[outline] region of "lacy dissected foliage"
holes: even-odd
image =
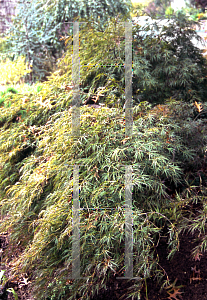
[[[171,97],[177,100],[192,101],[205,101],[206,97],[206,60],[203,56],[201,50],[194,46],[193,40],[199,40],[199,36],[197,34],[192,28],[193,22],[187,19],[184,15],[181,14],[176,17],[172,16],[169,21],[168,25],[162,27],[158,25],[160,32],[155,39],[148,36],[143,42],[139,35],[139,33],[135,38],[135,51],[141,52],[147,61],[148,69],[145,91],[141,91],[141,100],[144,99],[157,103]],[[137,54],[137,59],[135,55],[135,74],[140,74],[142,65]],[[154,29],[157,30],[155,25]],[[136,65],[136,60],[138,61]]]
[[[98,1],[90,0],[89,1],[83,0],[78,1],[64,0],[49,1],[50,6],[46,9],[51,12],[55,12],[56,21],[60,23],[66,22],[70,22],[74,20],[74,18],[87,18],[87,20],[101,21],[101,24],[107,26],[106,23],[113,18],[118,15],[126,16],[130,17],[130,12],[132,8],[132,4],[131,0],[126,0],[122,1],[118,0],[117,1],[113,0],[96,0]]]
[[[168,22],[166,26],[161,26],[157,21],[153,27],[155,33],[148,24],[144,27],[137,25],[133,27],[133,98],[134,104],[144,101],[148,101],[152,103],[162,103],[170,97],[178,100],[191,101],[205,101],[207,95],[206,90],[206,59],[202,56],[202,51],[193,45],[193,39],[200,39],[192,26],[195,22],[187,19],[181,14],[176,17],[172,17]],[[124,26],[119,23],[118,17],[115,21],[111,22],[107,28],[103,32],[94,27],[92,22],[80,30],[80,47],[79,51],[81,68],[80,70],[81,96],[82,103],[94,97],[95,101],[105,102],[107,105],[117,107],[124,105],[125,75],[124,62],[125,64],[125,32]],[[65,41],[68,45],[66,54],[59,63],[59,69],[54,75],[54,82],[63,83],[71,85],[72,61],[72,38],[68,37]]]
[[[110,23],[108,28],[95,39],[93,28],[86,33],[81,30],[80,58],[81,62],[81,103],[91,98],[105,102],[108,106],[96,108],[85,106],[80,107],[80,137],[72,137],[72,123],[71,56],[70,47],[58,71],[52,75],[37,93],[7,93],[0,107],[0,203],[2,218],[0,228],[2,232],[9,230],[11,234],[10,239],[14,246],[18,243],[23,249],[18,258],[12,261],[12,273],[17,275],[23,272],[33,272],[35,299],[90,299],[105,286],[111,277],[124,275],[125,235],[125,166],[131,165],[133,170],[132,180],[133,186],[133,230],[134,276],[142,278],[126,292],[127,296],[138,297],[144,280],[152,275],[159,278],[163,275],[158,264],[160,258],[154,255],[162,234],[168,236],[169,251],[168,259],[179,249],[179,233],[186,229],[200,232],[200,243],[195,250],[195,256],[206,249],[206,180],[205,175],[207,132],[206,120],[207,114],[206,103],[190,103],[194,98],[185,98],[188,102],[174,100],[190,84],[170,85],[172,98],[163,105],[157,105],[141,100],[149,97],[151,102],[162,97],[150,98],[152,92],[156,92],[155,85],[143,84],[152,73],[157,83],[158,90],[162,86],[165,97],[168,91],[154,61],[144,49],[138,49],[137,57],[144,74],[147,65],[148,77],[141,77],[139,67],[133,77],[133,84],[140,92],[133,108],[133,116],[134,124],[132,137],[125,137],[125,114],[122,108],[124,88],[123,70],[114,65],[116,55],[117,62],[123,62],[123,30],[120,26],[120,39],[115,38],[116,31]],[[79,164],[80,214],[81,276],[88,279],[71,280],[72,267],[73,191],[73,166]],[[173,60],[172,51],[180,63],[173,65],[173,70],[180,68],[188,53],[181,45],[176,52],[179,40],[175,38],[170,42],[161,40],[157,45]],[[192,201],[200,202],[202,213],[195,215],[190,213],[188,208]],[[156,38],[140,37],[140,41],[156,48]],[[205,71],[199,65],[201,57],[198,51],[188,55],[198,55],[195,68]],[[167,64],[167,59],[156,52],[157,60]],[[120,40],[120,52],[113,48]],[[204,83],[200,83],[198,95]],[[201,190],[200,183],[200,177],[203,185]],[[138,26],[136,32],[140,30]]]
[[[68,103],[72,96],[48,82],[38,94],[15,94],[10,97],[10,107],[1,107],[1,119],[0,146],[1,156],[0,165],[1,213],[6,216],[0,224],[1,231],[11,230],[11,242],[15,244],[19,241],[24,250],[13,266],[14,275],[22,271],[32,271],[35,277],[35,291],[37,299],[57,299],[62,296],[66,299],[90,299],[96,292],[105,287],[109,276],[119,275],[123,277],[124,263],[125,220],[124,213],[124,183],[125,165],[133,165],[133,217],[134,239],[134,275],[146,279],[152,272],[161,274],[157,267],[157,261],[154,257],[155,246],[159,241],[159,237],[165,223],[167,228],[170,251],[169,258],[179,247],[178,231],[182,229],[182,216],[180,208],[181,203],[170,196],[169,183],[179,185],[183,180],[183,170],[191,165],[191,161],[199,155],[204,155],[206,144],[206,122],[191,104],[175,102],[153,107],[148,102],[143,102],[133,108],[134,118],[133,137],[125,138],[124,113],[122,109],[104,107],[97,109],[85,106],[81,108],[81,131],[80,138],[71,137],[71,124],[72,120],[71,109]],[[81,275],[90,277],[85,280],[70,280],[72,263],[72,214],[73,164],[80,165],[79,179],[80,189],[80,206],[85,209],[80,211],[81,261]],[[128,294],[140,294],[136,284]],[[175,203],[178,214],[173,215]],[[200,147],[194,147],[198,142]],[[177,119],[176,112],[180,113]]]
[[[67,33],[67,31],[71,32],[72,24],[68,24],[68,22],[72,22],[81,17],[85,17],[88,20],[92,19],[95,21],[99,20],[102,27],[113,17],[117,16],[118,14],[130,18],[130,12],[132,5],[130,0],[121,1],[117,0],[82,1],[60,0],[37,0],[29,1],[19,0],[17,4],[17,12],[13,20],[12,25],[8,23],[9,29],[5,34],[8,38],[6,41],[9,49],[7,54],[16,58],[20,55],[24,55],[28,64],[31,65],[32,73],[28,79],[33,82],[39,80],[44,79],[50,72],[55,70],[55,64],[58,58],[62,56],[65,50],[64,43],[59,39]]]

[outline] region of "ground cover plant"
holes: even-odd
[[[102,66],[117,62],[123,62],[124,56],[123,43],[120,26],[120,37],[116,37],[112,22],[102,35],[96,38],[97,30],[92,27],[87,36],[83,28],[80,50],[81,65],[89,64],[81,69],[81,126],[79,138],[72,136],[72,102],[71,54],[70,39],[68,39],[68,51],[60,63],[59,68],[42,86],[36,94],[31,90],[26,93],[11,93],[0,108],[0,202],[2,218],[0,225],[1,232],[11,231],[10,241],[14,248],[17,243],[23,249],[18,258],[12,258],[12,274],[17,276],[23,272],[30,272],[33,277],[35,299],[93,299],[101,290],[106,288],[108,281],[112,278],[124,275],[125,218],[124,213],[125,198],[124,183],[125,165],[131,165],[133,169],[133,186],[134,276],[140,277],[140,281],[132,283],[123,296],[124,298],[139,299],[142,288],[150,276],[161,282],[163,286],[172,284],[160,266],[156,250],[163,235],[167,237],[169,259],[179,250],[180,234],[186,230],[198,233],[198,243],[193,251],[195,258],[206,251],[206,144],[207,134],[206,119],[207,107],[204,101],[205,85],[205,61],[197,49],[192,48],[192,53],[177,47],[179,34],[171,42],[159,41],[160,57],[155,53],[156,37],[141,39],[146,49],[137,49],[141,54],[137,58],[140,65],[143,60],[145,68],[140,75],[137,67],[133,81],[134,87],[133,130],[133,137],[125,137],[124,88],[123,69],[109,66],[107,70]],[[73,164],[80,165],[79,177],[80,191],[80,206],[85,209],[80,211],[81,274],[88,279],[71,280],[72,254],[72,230]],[[171,94],[164,85],[164,80],[158,71],[168,61],[161,57],[162,51],[172,59],[170,48],[178,60],[173,68],[180,71],[179,64],[187,64],[187,53],[196,66],[188,64],[192,80],[180,85],[171,85]],[[200,212],[190,210],[191,204],[199,203]],[[90,101],[105,104],[96,108],[87,105]],[[151,68],[155,71],[150,84],[146,84]],[[182,37],[186,37],[186,30],[180,21]],[[150,97],[151,93],[156,91],[153,79],[158,85],[158,93]],[[159,88],[164,87],[164,96],[160,99]],[[200,83],[195,75],[199,73],[203,75]],[[96,50],[97,56],[91,56],[91,49]],[[181,78],[188,76],[184,67]],[[103,44],[108,51],[103,58]],[[146,53],[147,46],[151,45],[152,52]],[[188,88],[193,88],[193,94],[187,93]],[[186,96],[182,102],[180,93]],[[116,45],[120,40],[120,50]],[[138,33],[141,28],[135,27]],[[94,43],[87,41],[93,38]]]

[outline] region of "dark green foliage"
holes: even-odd
[[[203,56],[201,51],[193,43],[192,39],[199,39],[199,37],[192,27],[195,22],[188,20],[184,15],[180,14],[171,18],[166,26],[161,27],[158,23],[155,23],[154,28],[158,33],[153,35],[148,23],[144,28],[138,25],[133,27],[133,98],[134,104],[143,101],[148,101],[152,103],[162,103],[169,98],[190,102],[195,101],[205,101],[207,94],[207,75],[206,60]],[[110,22],[104,32],[100,31],[91,23],[81,30],[80,35],[80,50],[81,68],[80,72],[81,84],[81,99],[83,103],[88,99],[93,97],[95,100],[102,87],[102,96],[99,97],[100,102],[104,102],[108,105],[117,107],[124,104],[125,74],[123,65],[125,62],[125,56],[124,27],[117,22],[118,18],[114,22]],[[72,52],[72,39],[67,39],[68,49],[66,54],[59,65],[59,72],[54,75],[59,77],[60,82],[71,84],[72,62],[71,54]],[[160,33],[157,31],[160,27]],[[94,57],[94,50],[96,54]]]
[[[4,102],[4,106],[6,107],[8,106],[9,108],[10,104],[9,105],[10,101],[7,103],[6,104],[5,100],[11,97],[10,94],[17,94],[18,92],[15,88],[11,87],[8,87],[3,93],[1,90],[0,95],[0,107]]]
[[[10,92],[14,94],[17,94],[18,92],[15,88],[11,87],[8,87],[5,92],[5,93],[9,93]]]
[[[207,76],[206,67],[206,60],[203,56],[201,51],[194,45],[192,39],[199,40],[199,37],[192,27],[195,22],[188,20],[184,15],[180,14],[177,16],[172,16],[168,26],[159,27],[161,31],[156,38],[148,37],[144,39],[138,34],[136,32],[140,28],[135,29],[135,35],[136,33],[134,48],[135,54],[134,56],[135,66],[134,70],[135,76],[138,75],[138,80],[134,79],[134,87],[136,90],[136,86],[140,90],[141,94],[140,100],[148,100],[157,103],[171,97],[177,100],[192,101],[204,101],[207,96],[206,90],[207,85],[206,76]],[[145,65],[146,75],[143,71]],[[147,79],[143,81],[143,76]]]
[[[80,18],[84,18],[88,20],[100,21],[102,25],[106,25],[107,27],[107,22],[118,15],[130,17],[129,14],[132,8],[132,4],[130,0],[126,0],[122,1],[118,0],[117,1],[113,0],[96,0],[98,1],[90,0],[89,1],[83,0],[79,1],[63,0],[58,0],[55,6],[51,6],[48,10],[53,13],[54,11],[56,18],[56,22],[64,24],[64,22],[70,22],[74,20],[74,18],[78,19]]]
[[[4,97],[2,97],[3,95],[2,91],[0,94],[0,104],[1,106],[4,101]]]
[[[201,7],[203,12],[205,12],[205,10],[207,6],[207,1],[205,0],[194,0],[193,2],[197,7]]]

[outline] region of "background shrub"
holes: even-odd
[[[25,62],[25,58],[22,56],[21,56],[15,61],[11,61],[11,60],[7,58],[5,62],[1,62],[0,65],[1,70],[0,77],[0,83],[7,84],[11,84],[9,83],[15,84],[20,81],[21,78],[32,71],[27,69],[29,68]]]
[[[162,26],[157,22],[151,25],[147,24],[142,27],[139,24],[133,27],[133,98],[134,104],[144,101],[148,101],[151,103],[162,103],[169,98],[190,102],[197,101],[205,101],[207,94],[207,75],[206,60],[203,56],[201,50],[194,45],[192,40],[196,39],[200,40],[198,35],[192,28],[195,22],[187,18],[182,14],[178,14],[166,22],[166,26]],[[82,28],[80,32],[80,50],[79,50],[81,62],[80,78],[81,82],[81,100],[83,104],[93,98],[108,105],[117,107],[124,105],[125,73],[124,65],[125,61],[125,39],[124,27],[117,22],[118,18],[109,23],[108,28],[103,32],[93,25],[93,22]],[[54,78],[53,83],[57,82],[59,87],[63,83],[71,85],[72,79],[72,38],[70,37],[65,40],[68,48],[65,56],[59,61],[58,70],[50,79]],[[93,55],[96,50],[96,56]]]
[[[66,22],[71,22],[81,17],[87,18],[87,20],[94,19],[95,21],[99,20],[102,27],[107,23],[109,19],[119,14],[123,16],[127,14],[130,19],[130,10],[132,5],[130,0],[121,1],[119,0],[80,1],[63,0],[53,1],[41,1],[39,0],[29,1],[20,0],[17,7],[18,13],[13,19],[12,25],[8,24],[10,27],[4,35],[8,37],[7,42],[9,46],[8,55],[14,56],[16,60],[19,55],[25,56],[28,64],[32,66],[32,72],[27,79],[30,83],[39,80],[45,80],[50,73],[56,69],[56,65],[57,59],[61,57],[65,50],[64,42],[60,40],[62,36],[72,34],[72,27]]]

